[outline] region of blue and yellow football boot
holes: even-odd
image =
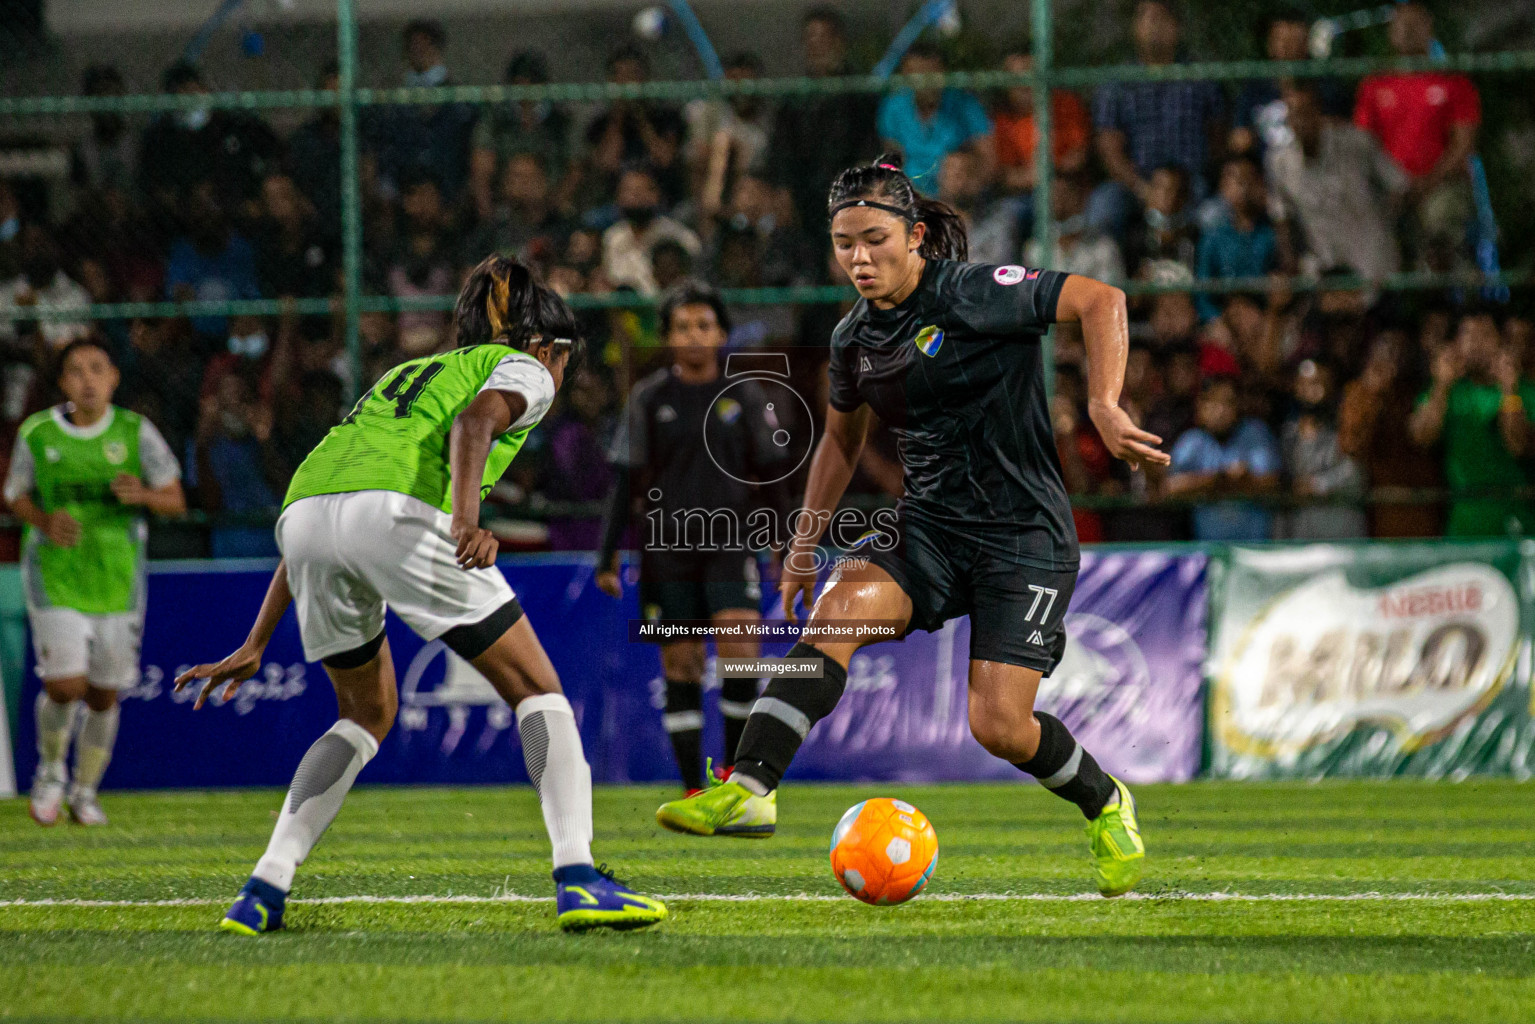
[[[667,907],[660,901],[637,893],[615,879],[611,871],[589,865],[570,865],[556,870],[553,875],[557,885],[557,916],[560,927],[567,931],[582,931],[603,927],[619,930],[629,930],[657,924],[668,916]]]
[[[286,894],[274,886],[252,877],[240,891],[239,897],[226,913],[219,926],[221,930],[242,935],[253,936],[283,928]]]

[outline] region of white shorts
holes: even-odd
[[[512,590],[495,567],[468,570],[458,567],[450,516],[418,499],[393,491],[369,490],[302,498],[284,510],[276,526],[277,543],[284,557],[306,659],[316,661],[359,648],[383,631],[385,608],[390,608],[419,635],[430,642],[456,626],[478,622],[515,597]]]
[[[36,672],[44,681],[85,676],[92,685],[103,689],[120,690],[137,685],[140,676],[139,661],[143,616],[137,612],[90,614],[67,608],[28,609],[36,661]]]

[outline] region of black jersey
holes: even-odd
[[[905,475],[901,514],[952,530],[1020,564],[1062,570],[1077,568],[1078,546],[1047,407],[1039,341],[1053,320],[1066,273],[929,259],[916,291],[897,307],[885,311],[861,299],[832,334],[829,374],[831,406],[847,413],[865,403],[896,432]]]
[[[784,425],[756,379],[732,380],[724,376],[704,384],[684,383],[669,366],[648,376],[635,385],[609,455],[612,464],[632,472],[648,509],[660,509],[666,515],[685,510],[730,510],[743,521],[752,509],[774,506],[778,488],[766,487],[760,482],[776,480],[784,472],[778,465],[783,445],[774,445],[773,434]]]

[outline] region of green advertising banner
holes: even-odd
[[[1219,778],[1298,778],[1407,775],[1456,778],[1475,773],[1529,776],[1535,751],[1531,701],[1530,638],[1535,632],[1535,545],[1528,541],[1327,544],[1266,548],[1232,548],[1215,566],[1209,675],[1209,775]]]

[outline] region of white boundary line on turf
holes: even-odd
[[[1439,902],[1454,903],[1535,901],[1535,893],[1391,893],[1373,892],[1334,894],[1248,894],[1227,892],[1179,893],[1130,893],[1118,899],[1122,901],[1167,902],[1300,903],[1309,902]],[[511,894],[488,896],[460,895],[409,895],[385,896],[361,894],[291,900],[293,905],[308,906],[366,904],[391,905],[432,904],[463,905],[509,903],[552,903],[554,897]],[[111,900],[56,898],[24,899],[0,899],[0,909],[24,907],[74,907],[99,908],[172,907],[223,905],[226,899],[198,898],[151,900]],[[1097,894],[997,893],[967,894],[937,893],[921,896],[921,902],[1042,902],[1047,903],[1098,902],[1104,899]],[[816,893],[790,894],[670,894],[656,898],[680,903],[699,902],[749,903],[758,902],[844,902],[848,896]]]

